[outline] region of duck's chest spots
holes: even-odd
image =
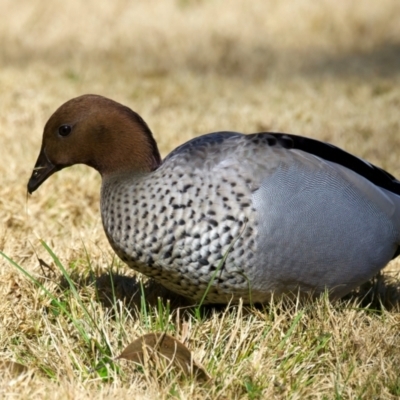
[[[204,177],[179,176],[174,180],[167,176],[150,182],[140,182],[136,185],[120,185],[102,189],[102,215],[106,233],[114,249],[123,261],[133,268],[160,281],[166,286],[187,296],[196,297],[195,292],[204,289],[211,280],[223,290],[232,287],[238,288],[247,286],[246,276],[242,273],[244,264],[247,269],[255,252],[255,230],[254,211],[250,198],[250,190],[240,190],[236,181],[224,179],[217,185]]]

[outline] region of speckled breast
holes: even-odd
[[[121,259],[134,269],[157,280],[167,288],[184,296],[199,301],[207,291],[206,302],[225,303],[230,300],[237,301],[241,296],[247,303],[251,301],[252,258],[255,254],[255,230],[254,211],[251,201],[251,191],[244,178],[230,169],[229,176],[220,176],[217,184],[212,174],[193,174],[180,171],[177,167],[173,172],[163,167],[146,177],[139,177],[133,181],[131,177],[124,179],[120,177],[103,184],[101,209],[104,227],[111,245]]]

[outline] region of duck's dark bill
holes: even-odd
[[[44,181],[54,173],[61,169],[61,168],[55,165],[49,161],[45,153],[42,148],[36,163],[32,174],[27,186],[28,192],[30,194],[37,190]]]

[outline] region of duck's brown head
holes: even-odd
[[[161,163],[160,155],[155,141],[149,128],[140,116],[127,107],[104,97],[96,95],[84,95],[70,100],[57,109],[45,125],[41,149],[31,177],[28,183],[28,192],[32,193],[49,177],[54,173],[66,167],[76,164],[85,164],[94,168],[104,177],[110,174],[127,172],[138,173],[149,172],[156,169]]]

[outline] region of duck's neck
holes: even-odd
[[[108,190],[108,188],[113,188],[110,190],[118,190],[119,187],[124,186],[135,186],[135,184],[143,180],[148,178],[152,173],[152,171],[143,171],[134,169],[127,170],[115,171],[111,173],[101,174],[102,182],[102,193],[104,190]]]
[[[112,147],[109,152],[109,153],[99,158],[99,162],[94,162],[91,166],[98,170],[104,180],[110,177],[121,175],[130,175],[132,176],[150,173],[158,168],[162,162],[157,147],[146,149],[140,149],[140,151],[134,146],[127,146],[125,147],[121,146],[117,151],[113,151]]]
[[[117,132],[114,129],[113,134],[102,134],[101,130],[97,137],[97,143],[88,164],[97,169],[103,178],[117,174],[136,174],[149,173],[157,169],[162,163],[161,157],[156,143],[150,130],[143,120],[136,114],[132,112],[127,116],[119,116],[119,124]]]

